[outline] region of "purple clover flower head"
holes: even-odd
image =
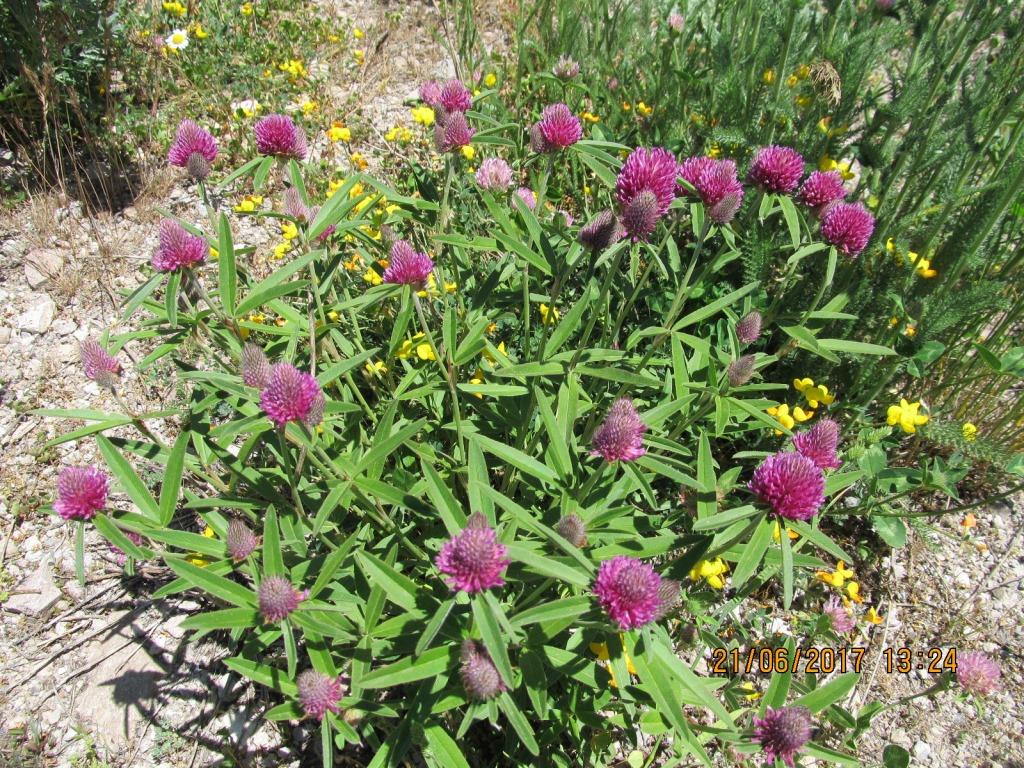
[[[580,73],[580,66],[578,62],[566,55],[561,55],[552,69],[552,73],[561,80],[566,81],[573,79]]]
[[[340,711],[338,704],[344,693],[344,689],[340,678],[332,678],[320,673],[313,669],[307,669],[298,675],[296,682],[298,700],[306,716],[321,720],[328,711],[337,715]]]
[[[258,604],[260,612],[267,623],[274,623],[282,621],[289,616],[308,595],[305,591],[297,590],[287,577],[279,575],[264,576],[258,590]]]
[[[790,147],[772,145],[760,149],[756,154],[749,172],[749,179],[752,183],[762,186],[767,192],[788,194],[797,188],[804,171],[804,160],[798,152]]]
[[[417,252],[409,243],[403,240],[398,240],[393,243],[390,252],[389,266],[384,270],[383,277],[384,282],[422,287],[427,281],[430,274],[434,267],[434,263],[426,253]]]
[[[712,220],[719,225],[727,224],[735,215],[742,203],[744,190],[738,179],[735,162],[731,160],[712,160],[711,164],[700,168],[693,183]]]
[[[821,224],[821,233],[824,240],[835,247],[847,257],[856,258],[865,248],[874,230],[875,220],[871,213],[860,203],[852,203],[836,202],[827,208],[822,217]]]
[[[226,537],[226,549],[229,556],[236,564],[244,560],[258,547],[259,539],[241,519],[232,518],[228,525]]]
[[[217,156],[218,150],[216,142],[212,135],[190,119],[180,121],[175,138],[168,152],[168,161],[171,165],[188,169],[191,176],[197,180],[204,180],[209,173],[210,166]]]
[[[781,452],[766,457],[756,469],[748,487],[751,491],[770,506],[774,513],[786,519],[809,521],[817,514],[824,500],[824,476],[821,469],[801,453]]]
[[[763,319],[760,313],[756,310],[752,310],[743,317],[736,325],[736,332],[738,340],[743,344],[751,344],[759,338],[761,332]]]
[[[731,387],[739,387],[744,385],[752,378],[756,359],[754,355],[744,355],[731,362],[727,368],[727,378]]]
[[[743,190],[741,189],[735,192],[730,192],[717,202],[711,205],[708,209],[708,216],[712,221],[721,226],[729,223],[735,216],[739,210],[742,204],[743,194]]]
[[[57,498],[53,505],[54,510],[65,520],[78,520],[87,521],[93,518],[106,504],[109,487],[107,474],[93,467],[66,467],[60,473],[57,483]]]
[[[296,187],[289,187],[285,192],[283,196],[283,210],[285,214],[301,222],[309,221],[312,217],[312,211],[304,202],[300,193]]]
[[[419,93],[421,100],[435,109],[441,106],[441,86],[435,81],[426,81],[420,87]]]
[[[447,581],[451,589],[464,591],[471,594],[505,584],[503,573],[510,561],[506,547],[498,541],[496,533],[481,513],[475,513],[470,516],[463,531],[444,544],[434,563],[442,573],[448,576]]]
[[[643,190],[624,206],[621,219],[624,230],[635,240],[647,240],[656,227],[660,217],[658,201],[654,192],[649,190]]]
[[[679,165],[670,151],[661,147],[641,148],[634,150],[627,158],[617,177],[615,195],[622,214],[623,224],[628,234],[635,239],[645,239],[653,230],[653,224],[666,213],[675,196],[676,178]]]
[[[795,706],[778,708],[767,707],[763,718],[754,718],[754,740],[761,745],[767,766],[773,764],[778,757],[788,766],[793,767],[795,754],[810,740],[812,733],[812,716],[810,710],[804,707]]]
[[[980,696],[987,696],[999,689],[1000,685],[1001,670],[999,664],[985,653],[978,651],[968,651],[957,655],[956,676],[959,683],[967,692]]]
[[[469,126],[465,116],[462,112],[453,112],[442,121],[438,121],[435,126],[435,146],[439,152],[450,152],[470,144],[476,130]]]
[[[839,436],[839,425],[832,419],[824,418],[815,423],[810,429],[794,434],[792,439],[793,445],[797,452],[808,458],[820,469],[836,469],[842,466],[842,462],[838,457],[837,452]]]
[[[662,578],[658,590],[658,599],[659,603],[655,618],[657,620],[663,618],[676,609],[681,602],[681,582],[674,580]]]
[[[594,218],[580,229],[579,239],[582,244],[593,252],[598,253],[609,247],[623,237],[625,231],[612,210],[607,209],[597,214]]]
[[[453,113],[463,113],[472,107],[472,93],[458,79],[451,79],[440,89],[439,101],[440,105],[449,115]]]
[[[627,398],[620,398],[613,403],[604,421],[593,433],[591,456],[602,456],[607,462],[623,461],[632,462],[647,452],[642,443],[647,427],[641,420],[631,400]]]
[[[685,24],[685,17],[681,13],[674,9],[668,16],[667,23],[670,29],[675,32],[678,33],[682,32]]]
[[[270,377],[271,366],[262,348],[252,343],[245,343],[241,357],[241,377],[247,386],[262,389],[266,387]]]
[[[691,156],[679,163],[677,175],[691,187],[692,191],[680,181],[677,185],[677,195],[695,197],[700,197],[699,181],[701,174],[715,167],[716,159],[706,156]]]
[[[481,188],[493,191],[500,191],[508,189],[512,182],[512,170],[505,160],[495,157],[491,157],[482,161],[475,175],[476,182]]]
[[[802,185],[799,195],[800,201],[815,211],[816,216],[821,217],[825,211],[832,203],[843,200],[846,194],[841,174],[837,171],[819,171],[812,172]]]
[[[828,617],[831,628],[837,635],[845,635],[854,629],[855,625],[854,619],[847,611],[837,596],[833,595],[824,605],[822,609],[822,615]]]
[[[209,251],[205,239],[191,234],[173,219],[163,219],[159,228],[159,244],[153,254],[151,262],[156,271],[169,272],[184,268],[188,268],[205,261]]]
[[[318,421],[313,421],[318,407],[322,418],[323,400],[323,393],[315,378],[287,363],[279,363],[272,366],[260,399],[260,406],[277,428],[283,428],[291,421],[301,421],[313,427]]]
[[[514,192],[526,206],[526,207],[532,211],[536,209],[537,200],[535,195],[532,190],[526,187],[520,187]]]
[[[564,103],[555,103],[544,108],[536,127],[543,140],[543,151],[557,151],[568,147],[579,141],[582,136],[582,125],[580,121]]]
[[[662,605],[661,578],[650,565],[631,557],[619,555],[601,563],[594,584],[594,592],[603,608],[613,622],[623,631],[642,626],[657,619]]]
[[[586,536],[585,524],[578,515],[573,513],[564,516],[557,522],[555,529],[562,537],[578,548],[585,546],[587,541]]]
[[[531,151],[538,154],[542,154],[551,151],[551,147],[547,144],[540,127],[539,123],[535,123],[528,129],[529,143]]]
[[[262,118],[255,124],[254,129],[258,152],[263,155],[285,158],[291,158],[301,161],[305,159],[308,151],[307,139],[303,130],[295,124],[291,117],[279,114],[271,114]]]
[[[471,639],[463,640],[461,651],[460,677],[467,695],[472,701],[484,701],[494,698],[507,688],[486,649],[480,642]]]
[[[80,346],[80,356],[86,378],[96,382],[101,386],[112,391],[116,389],[117,380],[121,373],[121,364],[113,357],[97,342],[90,338],[83,341]]]

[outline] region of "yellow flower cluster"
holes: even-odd
[[[255,211],[263,202],[263,197],[258,195],[248,195],[234,207],[235,212],[250,213]]]
[[[821,403],[827,406],[832,404],[835,398],[833,394],[830,394],[827,386],[823,384],[816,385],[812,379],[808,378],[794,379],[793,384],[794,388],[802,394],[810,407],[814,409],[818,408]]]
[[[396,357],[400,359],[409,359],[414,353],[420,360],[429,361],[436,360],[436,358],[430,344],[423,340],[425,336],[424,332],[419,332],[410,339],[404,340],[401,346],[396,353]]]
[[[308,73],[302,61],[297,59],[290,59],[277,65],[277,69],[287,73],[291,79],[301,79],[306,77]]]
[[[838,171],[844,181],[852,179],[855,175],[851,169],[852,166],[850,161],[837,161],[825,153],[819,161],[818,169],[825,172],[832,171]]]
[[[483,80],[483,84],[488,88],[492,88],[496,85],[497,81],[497,76],[493,73],[489,73],[484,76]]]
[[[650,116],[653,112],[653,108],[647,105],[643,101],[639,101],[636,105],[636,110],[638,114],[644,117]]]
[[[618,688],[618,682],[615,677],[613,666],[610,660],[610,655],[607,643],[592,642],[589,647],[592,652],[602,661],[610,677],[610,686]],[[630,675],[638,675],[637,671],[629,655],[623,651],[626,664],[627,670]]]
[[[161,3],[164,11],[173,16],[179,17],[184,17],[187,13],[187,8],[179,2],[172,0],[173,1]]]
[[[962,435],[964,440],[968,442],[973,442],[977,439],[978,428],[972,422],[965,422],[962,427]]]
[[[701,560],[692,567],[689,573],[690,580],[694,582],[698,582],[703,579],[714,589],[723,589],[725,585],[725,579],[729,569],[728,565],[719,556],[711,560]]]
[[[350,129],[341,122],[335,120],[327,130],[327,135],[330,141],[335,142],[350,142],[352,137]]]
[[[250,16],[254,13],[254,8],[252,3],[246,2],[241,5],[239,9],[241,14],[244,16]]]
[[[802,423],[807,421],[815,415],[813,410],[804,410],[800,405],[796,406],[791,410],[788,404],[783,403],[778,406],[768,408],[766,412],[780,423],[786,430],[792,430],[796,423]],[[775,430],[775,435],[783,435],[783,430]]]
[[[893,255],[902,263],[904,261],[913,267],[918,276],[924,279],[930,279],[935,277],[939,274],[937,270],[932,269],[930,259],[920,258],[918,253],[909,250],[903,255],[899,255],[893,238],[888,238],[886,242],[886,251]]]
[[[929,420],[929,416],[919,412],[922,405],[921,401],[909,402],[902,397],[899,404],[889,406],[887,413],[887,424],[891,426],[899,425],[903,432],[910,434],[916,433],[916,427],[926,424]]]
[[[402,144],[406,144],[413,140],[413,134],[412,130],[406,127],[396,125],[387,131],[384,137],[386,141],[393,142],[398,142]]]
[[[551,325],[558,321],[560,314],[557,308],[550,307],[546,304],[542,303],[539,307],[539,311],[543,324],[547,325]]]
[[[860,584],[854,580],[855,573],[852,569],[847,568],[843,560],[839,560],[834,571],[820,571],[815,574],[817,579],[839,591],[845,608],[850,609],[854,603],[863,605],[864,599],[860,593]],[[880,616],[874,607],[870,607],[864,617],[867,622],[877,625],[884,621],[884,617]]]
[[[418,106],[412,108],[410,112],[413,121],[426,127],[433,125],[435,118],[434,110],[428,106]]]

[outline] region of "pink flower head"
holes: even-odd
[[[246,559],[259,546],[259,539],[243,521],[237,518],[232,518],[228,525],[226,539],[226,550],[230,558],[237,563]]]
[[[849,203],[837,202],[826,209],[821,222],[821,233],[824,240],[848,257],[855,258],[863,251],[871,237],[875,224],[874,216],[860,203]]]
[[[278,363],[271,367],[269,376],[261,394],[260,403],[262,409],[278,429],[293,421],[301,421],[313,427],[322,419],[324,404],[324,396],[319,385],[313,376],[296,368],[288,363]]]
[[[152,266],[158,271],[168,272],[202,263],[206,260],[209,251],[205,239],[191,234],[173,219],[164,219],[159,226],[159,244],[151,259]]]
[[[108,493],[108,476],[94,467],[66,467],[60,473],[57,483],[57,498],[53,505],[54,510],[65,520],[90,520],[105,506]]]
[[[813,425],[810,429],[794,434],[792,441],[796,451],[809,459],[820,469],[835,469],[842,466],[842,462],[837,455],[839,432],[838,424],[832,419],[824,418]]]
[[[996,691],[1000,685],[1001,670],[998,663],[986,654],[977,650],[958,654],[956,666],[956,677],[961,686],[969,692],[981,696],[987,696]]]
[[[612,210],[606,209],[598,214],[589,222],[580,229],[579,236],[580,242],[591,251],[598,252],[602,251],[622,238],[624,231],[621,224]]]
[[[460,148],[469,145],[476,131],[469,126],[465,116],[462,112],[455,112],[450,114],[443,120],[439,120],[435,126],[435,144],[438,152],[449,152]]]
[[[604,421],[594,432],[592,439],[593,450],[589,451],[592,456],[602,456],[607,462],[622,461],[634,461],[647,452],[642,443],[647,427],[641,420],[631,400],[627,398],[620,398],[613,403]]]
[[[416,252],[410,244],[403,240],[398,240],[393,243],[390,253],[389,266],[384,270],[383,277],[384,282],[396,284],[404,284],[416,286],[423,286],[427,281],[434,267],[434,263],[426,253]]]
[[[275,623],[283,620],[293,612],[303,600],[308,597],[308,592],[296,589],[287,577],[278,575],[264,577],[259,587],[257,597],[260,612],[267,623]]]
[[[744,189],[738,179],[735,162],[731,160],[717,160],[709,158],[690,158],[680,165],[680,175],[695,188],[699,197],[708,210],[710,218],[718,224],[728,223],[739,209],[744,195]]]
[[[271,114],[262,118],[255,124],[254,129],[258,152],[263,155],[304,160],[308,150],[307,141],[304,131],[294,123],[291,117],[279,114]]]
[[[804,707],[796,706],[777,708],[767,707],[764,718],[754,718],[754,740],[761,745],[767,765],[772,765],[778,757],[788,766],[793,767],[795,754],[810,740],[812,733],[812,716],[810,710]]]
[[[558,78],[564,81],[571,80],[579,74],[580,70],[580,66],[578,62],[566,55],[561,55],[552,69],[552,73]]]
[[[433,108],[437,108],[441,106],[441,86],[435,81],[426,81],[421,85],[419,93],[421,100]]]
[[[679,163],[677,175],[695,190],[693,192],[680,182],[677,185],[677,194],[700,197],[699,180],[702,173],[713,168],[716,163],[716,159],[706,156],[691,156]]]
[[[168,162],[174,166],[188,168],[190,173],[197,179],[204,179],[208,174],[210,166],[217,156],[218,150],[216,142],[212,135],[190,119],[185,119],[180,122],[177,130],[175,139],[168,152]]]
[[[647,238],[653,230],[653,224],[666,213],[674,198],[678,165],[672,153],[662,147],[646,148],[641,147],[634,150],[627,158],[617,177],[615,193],[623,218],[623,224],[627,232],[634,240]]]
[[[486,518],[481,513],[473,513],[463,531],[444,544],[434,562],[439,570],[448,576],[447,582],[453,590],[461,590],[471,594],[504,584],[503,572],[510,563],[506,547],[497,540],[496,532],[489,526]]]
[[[743,344],[750,344],[757,340],[761,332],[763,319],[760,313],[756,310],[752,310],[747,314],[737,323],[736,330],[738,340]]]
[[[470,109],[472,105],[472,93],[458,79],[451,79],[441,88],[439,98],[440,105],[447,113],[464,112]]]
[[[311,220],[312,212],[303,200],[298,188],[290,187],[284,192],[283,199],[283,212],[287,215],[301,222],[305,222]]]
[[[507,162],[500,158],[492,157],[482,161],[475,175],[477,184],[482,188],[494,191],[506,190],[512,183],[512,172]]]
[[[821,614],[829,618],[831,628],[835,633],[841,635],[846,634],[853,630],[855,625],[854,619],[847,611],[837,596],[833,595],[824,605]]]
[[[824,501],[824,476],[821,469],[801,453],[782,452],[767,456],[757,468],[749,485],[750,490],[770,506],[774,513],[787,519],[807,521],[815,516]]]
[[[620,555],[601,562],[594,584],[594,592],[603,608],[611,619],[624,631],[645,625],[659,618],[664,598],[662,591],[662,578],[650,565],[631,557]]]
[[[837,171],[813,171],[803,184],[800,190],[799,197],[803,203],[814,210],[818,216],[822,215],[830,204],[844,199],[846,193],[844,188],[841,174]]]
[[[755,371],[755,367],[756,359],[754,355],[744,355],[731,362],[727,368],[727,376],[730,386],[735,387],[740,387],[747,383],[752,377]]]
[[[541,151],[551,152],[563,149],[576,143],[582,136],[582,125],[580,121],[564,103],[556,103],[545,107],[536,126],[536,132],[542,141],[533,149]]]
[[[465,639],[462,644],[460,658],[460,676],[468,698],[474,701],[484,701],[494,698],[507,688],[485,647],[477,641],[470,639]]]
[[[535,210],[536,206],[536,197],[532,190],[526,187],[519,187],[515,193],[530,210]]]
[[[83,341],[80,346],[80,357],[86,377],[111,390],[115,389],[117,380],[121,372],[121,364],[114,358],[97,342],[90,338]]]
[[[343,686],[340,678],[332,678],[322,674],[313,669],[307,669],[296,677],[297,697],[302,708],[307,716],[320,720],[328,711],[337,714],[341,713],[337,702],[343,697]]]
[[[675,32],[682,32],[685,22],[684,16],[674,9],[669,15],[667,21],[669,27]]]
[[[241,376],[244,383],[248,386],[260,389],[266,387],[270,377],[271,366],[262,348],[252,343],[246,343],[241,354]]]
[[[759,149],[755,156],[749,172],[750,181],[763,187],[767,192],[788,194],[797,188],[804,171],[804,159],[795,149],[782,146],[773,145]]]

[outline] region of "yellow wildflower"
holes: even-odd
[[[266,318],[264,314],[260,313],[249,313],[248,320],[253,323],[261,324],[265,322]]]
[[[964,440],[968,442],[974,442],[976,439],[978,428],[971,422],[963,423],[962,432]]]
[[[792,411],[793,418],[798,423],[802,423],[807,421],[813,417],[815,412],[814,410],[805,410],[800,406],[795,406]]]
[[[364,371],[368,377],[379,377],[387,373],[388,369],[384,362],[380,361],[375,361],[371,359],[364,366]]]
[[[276,65],[279,70],[287,73],[291,78],[295,79],[304,78],[308,73],[302,61],[297,59],[291,59]]]
[[[426,127],[433,125],[435,120],[435,114],[433,109],[428,106],[419,106],[411,109],[410,113],[413,121]]]
[[[364,156],[360,152],[355,152],[350,155],[350,160],[353,165],[361,171],[367,168],[368,164]]]
[[[380,285],[383,281],[382,277],[370,266],[363,275],[363,280],[374,286]]]
[[[489,350],[485,348],[481,353],[483,358],[493,364],[497,364],[497,360]],[[503,355],[507,355],[504,341],[500,341],[496,348]]]
[[[365,59],[365,53],[363,49],[355,49],[352,53],[357,66],[363,66]]]
[[[539,311],[543,324],[548,325],[553,324],[560,318],[560,314],[557,308],[551,307],[549,308],[547,304],[542,303],[539,307]]]
[[[880,203],[880,199],[876,195],[872,194],[867,197],[867,203],[868,207],[872,209],[876,209]]]
[[[692,567],[689,573],[690,581],[697,582],[703,579],[714,589],[723,589],[725,585],[725,575],[729,570],[728,566],[719,556],[711,560],[701,560]]]
[[[639,101],[636,106],[637,113],[644,117],[651,115],[653,112],[653,108],[647,105],[643,101]]]
[[[278,260],[283,259],[290,249],[290,243],[286,241],[275,246],[274,251],[274,258]]]
[[[889,327],[892,328],[896,327],[899,323],[900,322],[898,317],[894,316],[893,315],[890,319],[889,323]]]
[[[286,326],[287,322],[286,318],[282,317],[278,317],[273,321],[277,327],[281,327]]]
[[[762,74],[762,81],[766,84],[772,84],[775,79],[775,73],[773,69],[766,69]]]
[[[831,405],[834,401],[834,395],[830,394],[827,386],[823,384],[817,385],[809,378],[794,379],[793,385],[804,397],[811,408],[818,408],[820,404]]]
[[[469,380],[469,384],[480,385],[485,383],[483,371],[479,368],[477,368],[473,376]],[[479,392],[471,392],[472,395],[479,399],[483,399],[483,394]]]
[[[914,266],[917,273],[921,278],[928,279],[936,277],[939,272],[931,267],[930,260],[922,258],[917,260]]]
[[[870,607],[867,612],[865,616],[865,620],[870,623],[876,625],[883,623],[884,617],[879,615],[874,607]]]
[[[318,110],[318,105],[316,101],[306,99],[300,106],[300,109],[304,115],[308,115],[313,113]]]
[[[631,111],[631,106],[629,102],[622,102],[622,111],[627,112]]]
[[[351,130],[338,122],[334,122],[327,131],[328,138],[333,142],[347,142],[351,141]]]
[[[793,88],[798,84],[799,80],[795,74],[789,76],[786,81],[787,87]]]
[[[776,520],[773,525],[773,539],[776,543],[781,541],[781,524]],[[799,534],[795,531],[787,528],[787,535],[790,540],[794,540],[799,538]]]
[[[263,202],[263,197],[258,195],[249,195],[241,201],[235,206],[234,210],[237,212],[250,213],[255,211]]]
[[[858,582],[854,581],[851,581],[845,585],[845,589],[846,595],[848,599],[856,603],[863,603],[864,599],[860,595],[860,586]]]
[[[212,259],[219,259],[219,252],[217,248],[210,246],[209,249],[209,254]]]
[[[716,143],[712,144],[708,151],[708,156],[714,159],[719,157],[721,154],[721,147]]]
[[[476,153],[474,148],[470,145],[466,145],[461,147],[460,152],[466,160],[473,160]]]
[[[822,156],[819,162],[819,170],[824,171],[838,171],[844,181],[854,178],[854,174],[851,170],[851,163],[848,161],[836,161],[827,154]]]
[[[799,95],[795,100],[796,105],[802,108],[806,108],[812,104],[813,100],[810,96],[806,95]]]
[[[819,571],[815,575],[819,580],[836,588],[842,588],[847,579],[851,579],[854,575],[854,571],[847,568],[844,560],[839,560],[834,571],[830,572]]]
[[[887,411],[887,423],[891,426],[899,425],[905,433],[912,434],[916,432],[916,427],[926,424],[930,416],[919,413],[921,402],[917,401],[913,403],[908,402],[905,398],[901,398],[899,405],[891,405]]]
[[[248,2],[240,5],[240,13],[244,16],[251,16],[254,11],[253,4]]]
[[[806,64],[801,64],[795,72],[795,76],[800,80],[806,79],[810,74],[810,67]]]
[[[454,294],[457,290],[457,282],[444,281],[444,289],[446,293],[450,294]]]
[[[609,650],[606,643],[600,643],[594,642],[589,645],[590,649],[604,664],[611,678],[610,683],[611,687],[618,687],[618,683],[615,676],[610,658]],[[629,655],[623,651],[628,673],[632,675],[638,674],[636,669]]]
[[[203,28],[201,24],[196,23],[190,28],[197,39],[204,39],[209,37],[209,33]]]
[[[795,425],[795,420],[791,414],[788,404],[783,403],[778,406],[768,408],[766,412],[773,417],[786,429],[791,430]],[[776,429],[776,435],[781,435],[782,431]]]
[[[492,335],[497,329],[497,323],[493,322],[488,324],[484,332],[488,335]]]
[[[497,79],[496,75],[493,73],[489,73],[484,76],[483,81],[485,87],[490,88],[494,87],[496,85]]]
[[[336,310],[329,310],[326,314],[326,318],[331,322],[336,323],[340,320],[340,313]]]
[[[746,691],[744,698],[749,701],[757,701],[762,695],[751,682],[744,682],[739,687],[741,690]]]
[[[916,326],[912,325],[908,325],[904,330],[904,334],[908,337],[912,337],[916,335],[917,331],[916,330]]]
[[[298,228],[294,222],[282,220],[280,225],[282,237],[287,241],[290,241],[298,237]]]
[[[184,17],[187,13],[187,8],[176,0],[171,2],[163,2],[162,4],[163,10],[171,15],[179,17]]]
[[[353,36],[357,39],[364,39],[364,31],[357,27],[353,29]]]

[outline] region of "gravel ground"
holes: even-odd
[[[138,265],[154,249],[157,204],[198,222],[203,215],[175,174],[163,169],[150,174],[134,207],[106,217],[88,219],[77,204],[41,197],[0,223],[0,450],[0,724],[0,765],[211,766],[228,757],[243,766],[298,766],[307,733],[300,727],[286,733],[260,720],[265,694],[224,671],[216,662],[231,650],[209,642],[184,643],[180,621],[199,606],[187,600],[151,601],[147,597],[166,574],[155,568],[124,579],[116,557],[93,531],[87,536],[86,588],[75,583],[71,528],[57,519],[24,512],[49,502],[60,467],[98,463],[92,441],[45,444],[69,429],[68,423],[27,413],[37,408],[121,409],[109,394],[81,377],[77,344],[106,330],[125,331],[118,312],[119,293],[139,284]],[[947,515],[929,536],[917,532],[872,581],[881,585],[876,601],[886,619],[868,637],[870,662],[851,704],[898,701],[930,686],[927,674],[889,675],[879,666],[883,647],[983,649],[1001,658],[1004,687],[979,709],[951,691],[901,704],[878,716],[862,742],[863,763],[877,766],[886,743],[909,749],[915,766],[1018,768],[1024,766],[1020,701],[1024,684],[1022,603],[1024,599],[1024,501],[976,509],[977,526],[965,534],[955,517]],[[442,29],[436,6],[414,3],[404,5],[401,24],[386,22],[389,5],[364,0],[331,4],[332,11],[352,18],[367,31],[367,64],[362,81],[336,86],[331,99],[382,132],[405,117],[405,105],[424,78],[451,75],[442,47],[425,33]],[[127,364],[123,396],[133,409],[156,409],[174,402],[174,385],[158,371],[140,376]],[[270,234],[247,219],[236,219],[236,240],[270,248]],[[371,162],[386,148],[381,134],[360,148]],[[133,341],[123,355],[137,361],[149,351]],[[173,422],[155,426],[164,437],[173,436]],[[503,42],[494,32],[487,42],[499,48]]]

